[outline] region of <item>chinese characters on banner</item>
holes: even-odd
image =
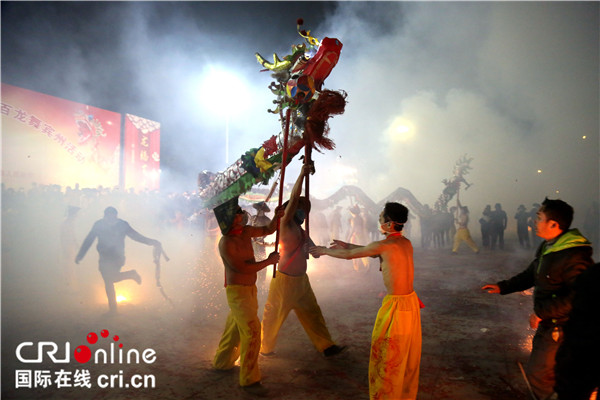
[[[132,115],[126,113],[124,136],[125,134],[124,147],[125,152],[124,161],[125,189],[133,188],[137,191],[146,190],[158,190],[160,177],[160,123]]]
[[[78,183],[83,187],[95,187],[99,185],[111,187],[119,185],[120,133],[120,114],[113,112],[35,92],[2,83],[2,98],[0,110],[2,121],[2,147],[3,151],[2,182],[9,187],[21,187],[28,188],[33,183],[48,185],[73,186]]]
[[[121,186],[125,189],[146,190],[158,190],[160,182],[160,123],[126,114],[124,129],[124,157],[121,157],[121,114],[66,100],[2,83],[2,99],[0,107],[0,114],[2,121],[2,182],[9,188],[28,188],[34,183],[45,185],[76,186],[94,188],[99,186],[110,187]]]

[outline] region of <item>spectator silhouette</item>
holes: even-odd
[[[490,240],[491,218],[492,213],[490,205],[486,205],[482,213],[482,217],[479,220],[481,231],[482,242],[482,246],[487,249],[490,247]]]
[[[492,212],[491,217],[490,244],[491,250],[495,250],[496,246],[498,242],[498,246],[501,250],[504,249],[504,231],[507,225],[507,214],[502,208],[500,203],[495,203],[495,210]]]
[[[117,217],[118,213],[114,207],[110,206],[104,210],[104,218],[95,222],[91,230],[85,238],[75,259],[77,265],[83,258],[94,241],[98,238],[97,250],[99,254],[99,269],[104,281],[108,302],[109,310],[109,314],[115,314],[117,311],[117,304],[114,283],[129,279],[133,280],[141,285],[141,278],[135,269],[121,272],[121,269],[125,263],[125,237],[129,237],[138,242],[154,246],[161,246],[160,242],[156,240],[145,237],[133,229],[129,223]]]
[[[526,210],[525,205],[520,205],[517,210],[517,212],[514,217],[517,221],[517,233],[520,247],[524,249],[530,249],[530,244],[528,228],[528,224],[529,214]]]

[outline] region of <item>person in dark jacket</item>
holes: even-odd
[[[529,214],[526,210],[525,206],[521,204],[518,208],[516,213],[514,217],[517,221],[517,232],[519,243],[521,248],[528,249],[530,248],[530,242],[528,228],[528,224]]]
[[[162,246],[159,241],[145,237],[133,229],[129,223],[117,217],[118,211],[113,207],[109,206],[104,211],[104,218],[95,222],[91,230],[85,238],[75,259],[77,265],[84,257],[96,238],[98,239],[97,248],[99,255],[99,269],[104,280],[109,308],[109,314],[115,314],[117,310],[116,291],[115,293],[114,283],[124,280],[131,279],[141,285],[141,278],[135,269],[121,272],[121,269],[125,263],[125,237],[127,236],[138,242],[153,246]]]
[[[556,352],[562,340],[563,334],[563,327],[569,317],[575,292],[573,288],[577,276],[593,264],[591,243],[576,229],[569,229],[573,218],[573,208],[564,201],[545,199],[538,211],[536,221],[536,234],[544,240],[537,250],[534,261],[522,272],[509,279],[493,284],[484,285],[482,289],[492,293],[506,294],[523,291],[533,287],[534,314],[530,316],[530,326],[536,330],[532,344],[532,350],[525,369],[531,387],[538,399],[545,400],[552,395],[555,382],[554,366]]]
[[[482,246],[487,250],[490,246],[490,231],[491,217],[492,213],[490,205],[486,205],[482,213],[482,217],[479,219],[481,234],[482,242]]]
[[[490,242],[491,250],[495,250],[497,241],[498,243],[499,249],[504,250],[504,232],[507,226],[507,221],[508,221],[506,212],[502,208],[500,203],[495,203],[495,210],[491,212],[490,231]]]
[[[564,338],[556,354],[555,374],[556,378],[555,391],[559,400],[587,400],[591,398],[592,393],[600,387],[600,337],[600,294],[598,290],[600,286],[600,263],[592,266],[578,276],[575,285],[575,294],[569,319],[564,326]]]

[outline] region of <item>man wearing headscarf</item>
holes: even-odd
[[[260,384],[261,376],[258,366],[258,357],[261,339],[261,325],[257,315],[258,307],[256,282],[257,278],[257,272],[270,265],[277,263],[280,255],[276,252],[271,253],[265,260],[256,262],[252,245],[252,238],[269,235],[277,230],[277,223],[283,212],[283,207],[278,207],[275,211],[275,216],[268,226],[255,227],[248,224],[248,216],[238,204],[237,197],[217,207],[214,211],[223,235],[219,242],[219,252],[225,268],[225,288],[230,312],[227,318],[223,334],[213,361],[213,367],[217,370],[231,370],[239,356],[240,362],[239,384],[245,390],[254,394],[266,394],[266,389]]]

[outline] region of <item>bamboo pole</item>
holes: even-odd
[[[284,133],[284,137],[281,172],[280,179],[279,197],[278,206],[281,206],[283,202],[283,196],[285,176],[285,170],[287,162],[287,157],[289,129],[290,115],[291,111],[288,107],[286,114]],[[280,230],[280,220],[278,220],[277,225],[276,237],[275,242],[275,251],[278,251],[279,240]],[[273,278],[277,277],[276,276],[277,264],[273,264]]]
[[[310,165],[312,162],[311,156],[312,152],[312,145],[308,143],[305,143],[305,164]],[[308,201],[310,201],[310,174],[307,174],[305,178],[305,196]],[[310,225],[309,214],[307,211],[305,222],[305,229],[307,237],[310,237]]]

